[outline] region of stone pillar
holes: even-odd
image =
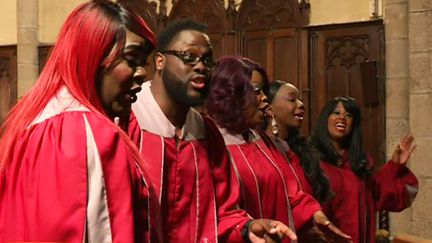
[[[385,16],[386,54],[386,146],[387,158],[391,158],[394,149],[401,136],[409,132],[409,61],[408,6],[408,0],[385,0],[384,5]],[[410,232],[412,209],[406,209],[403,213],[391,214],[390,221],[390,230],[393,235],[399,232]]]
[[[417,176],[420,184],[420,190],[416,200],[412,207],[412,216],[411,220],[404,223],[411,223],[411,234],[417,235],[425,238],[432,239],[432,156],[431,152],[432,138],[432,38],[432,0],[409,0],[409,51],[410,95],[410,125],[412,133],[416,136],[418,146],[410,162],[410,167]]]
[[[39,74],[38,67],[38,46],[39,42],[38,37],[38,18],[39,0],[17,0],[17,78],[18,98],[25,94],[32,86],[36,80]]]

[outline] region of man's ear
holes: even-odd
[[[156,52],[155,57],[155,67],[156,71],[161,71],[163,68],[165,64],[165,59],[164,54],[163,56],[160,52]]]

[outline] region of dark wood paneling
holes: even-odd
[[[215,58],[218,58],[224,55],[224,37],[219,34],[210,34],[209,37],[210,37],[213,48],[213,54]]]
[[[53,46],[54,45],[48,44],[43,44],[45,45],[40,45],[38,48],[38,55],[39,69],[39,73],[41,73],[51,53]]]
[[[243,0],[239,9],[238,19],[236,27],[238,31],[265,30],[288,28],[295,28],[301,25],[301,15],[298,2],[295,0],[274,0],[270,1],[266,0]]]
[[[224,33],[228,30],[228,26],[229,26],[225,9],[223,1],[217,0],[180,0],[175,3],[172,9],[168,18],[169,22],[179,19],[183,19],[188,18],[196,20],[203,23],[207,24],[209,29],[209,33]]]
[[[17,99],[17,63],[16,46],[1,46],[0,49],[0,124],[5,117],[12,106],[16,103]]]
[[[269,63],[267,50],[269,50],[268,45],[269,45],[268,36],[268,31],[250,31],[242,34],[240,42],[240,49],[241,55],[249,58],[260,63],[264,67],[268,68],[268,63]],[[270,79],[271,74],[270,70],[267,70]]]
[[[305,115],[301,129],[301,134],[305,135],[309,135],[312,125],[311,118],[310,114],[314,111],[311,110],[311,86],[309,80],[309,60],[308,55],[309,51],[308,38],[308,30],[301,29],[298,33],[298,51],[297,49],[298,57],[298,88],[300,92],[306,111]]]
[[[292,28],[290,29],[285,29],[275,30],[271,32],[271,41],[273,45],[270,53],[272,62],[270,66],[273,66],[273,75],[274,79],[284,80],[292,83],[297,86],[299,85],[298,74],[298,46],[297,31]]]
[[[298,77],[298,53],[298,32],[302,22],[302,15],[300,11],[300,6],[297,1],[286,1],[278,0],[274,1],[254,0],[243,0],[240,6],[236,28],[239,40],[239,54],[250,58],[258,62],[267,69],[270,80],[282,80],[291,82],[298,86],[299,82]]]

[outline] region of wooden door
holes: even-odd
[[[280,29],[269,31],[251,31],[242,33],[241,38],[241,55],[245,56],[255,61],[259,62],[262,66],[266,68],[270,80],[274,80],[276,79],[288,81],[298,85],[298,59],[297,34],[293,27],[289,29]]]
[[[321,26],[308,28],[309,32],[309,50],[311,97],[311,110],[312,126],[314,126],[320,111],[326,103],[334,97],[342,95],[354,97],[360,105],[362,114],[362,127],[365,150],[378,162],[384,163],[385,157],[385,73],[384,26],[380,19],[376,21],[348,24]]]
[[[12,106],[16,103],[17,97],[17,63],[16,46],[2,46],[0,49],[0,124],[5,117]]]

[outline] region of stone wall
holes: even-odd
[[[418,177],[420,182],[420,191],[416,200],[412,208],[411,229],[412,234],[432,239],[432,155],[430,151],[432,143],[432,0],[409,0],[409,64],[410,82],[410,110],[409,114],[410,120],[410,130],[417,137],[418,148],[411,160],[411,167]]]
[[[432,156],[429,150],[432,143],[432,33],[432,0],[386,0],[384,4],[385,13],[387,73],[387,156],[391,157],[394,147],[402,135],[409,132],[415,136],[418,146],[408,165],[418,177],[420,185],[420,190],[416,199],[411,208],[399,213],[391,215],[391,230],[393,235],[404,233],[412,234],[426,238],[432,239]]]

